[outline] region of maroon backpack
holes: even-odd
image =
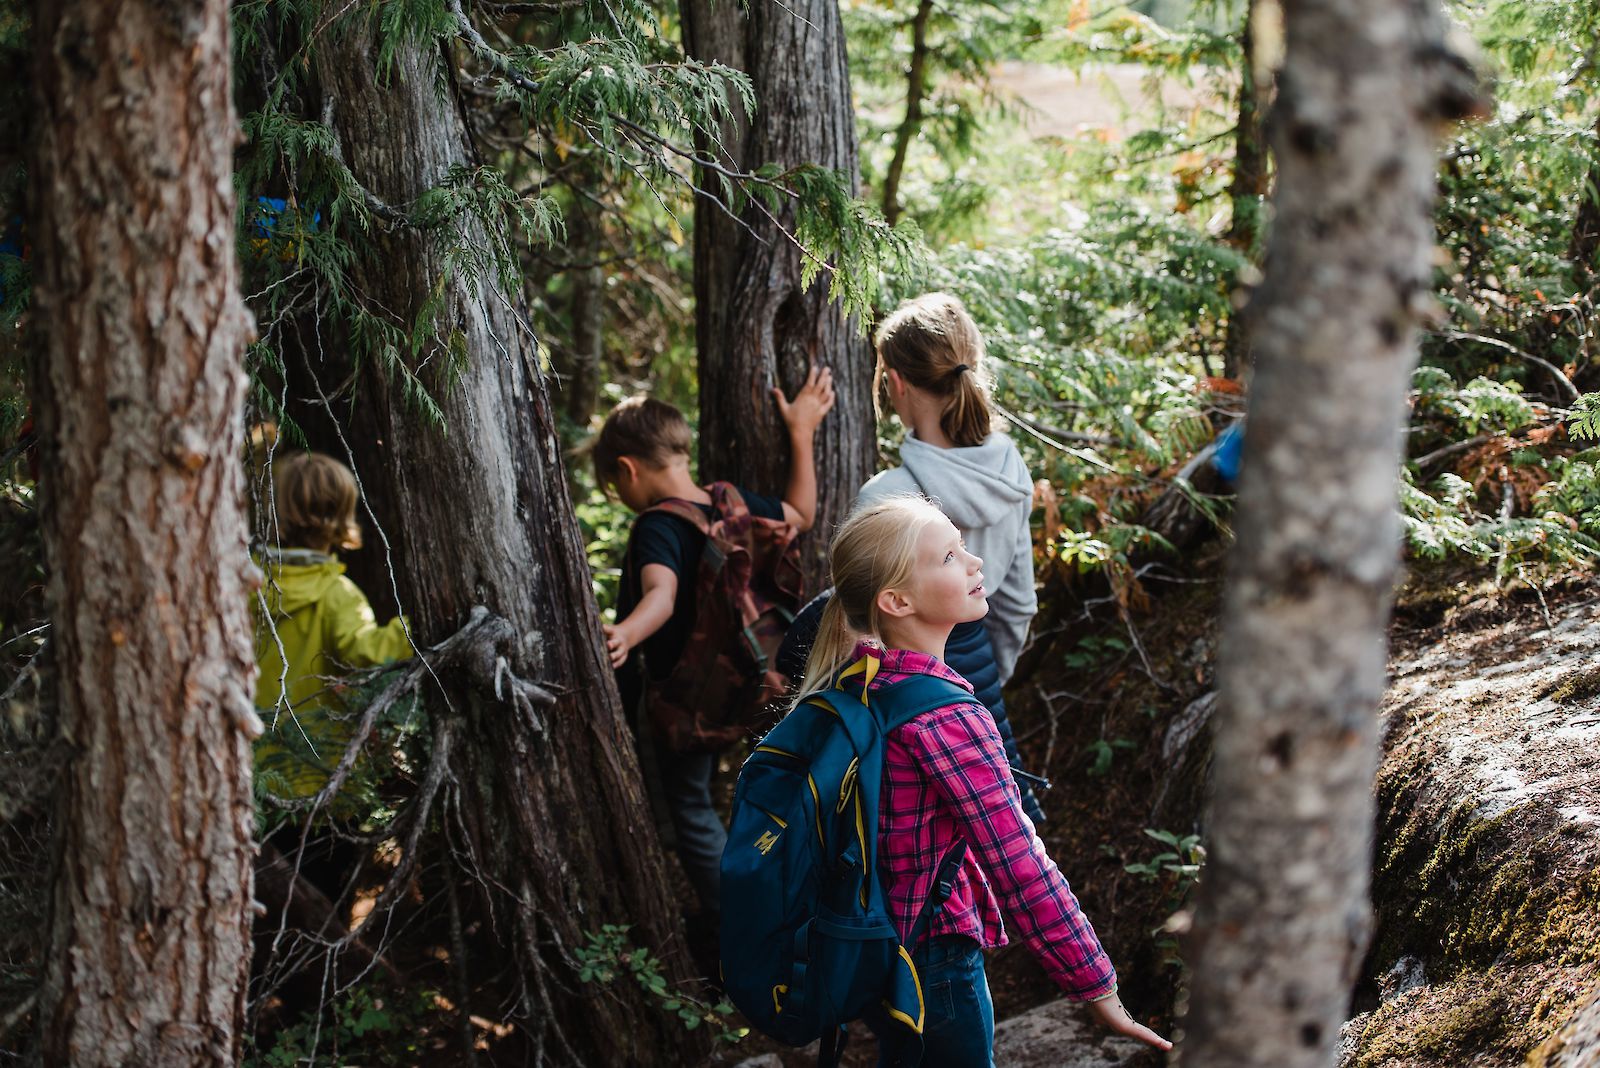
[[[758,736],[778,718],[778,702],[787,688],[787,679],[776,670],[776,653],[800,603],[802,589],[795,528],[785,521],[753,517],[738,490],[731,483],[717,482],[703,488],[713,497],[710,519],[695,503],[680,499],[664,499],[640,514],[663,511],[691,523],[707,537],[694,579],[696,615],[678,663],[668,676],[656,681],[645,666],[649,718],[662,741],[674,752],[717,752],[743,738]]]

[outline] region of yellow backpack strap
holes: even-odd
[[[865,655],[840,673],[835,682],[835,686],[841,688],[844,681],[857,675],[863,675],[861,699],[863,705],[869,705],[869,686],[882,665],[880,659],[869,655]]]

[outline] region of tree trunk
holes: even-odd
[[[693,276],[698,373],[702,381],[717,374],[706,365],[726,360],[723,339],[727,337],[731,304],[728,299],[739,277],[743,231],[740,219],[731,214],[725,199],[718,194],[718,176],[704,167],[694,169],[696,189],[693,223]],[[705,63],[716,62],[735,70],[747,70],[747,21],[744,7],[721,0],[680,0],[685,53]],[[746,158],[752,117],[735,101],[733,117],[721,123],[716,140],[698,136],[697,147],[702,156],[734,171],[742,167]],[[707,440],[706,400],[701,396],[701,442]],[[701,476],[710,478],[702,446]]]
[[[700,1046],[671,1013],[661,1012],[627,975],[601,995],[574,975],[571,953],[605,923],[632,924],[632,942],[668,955],[678,926],[629,734],[604,650],[584,552],[565,485],[560,445],[533,338],[520,307],[493,290],[494,281],[444,271],[449,234],[399,228],[375,235],[375,246],[351,267],[351,279],[373,309],[410,324],[443,276],[439,331],[455,330],[465,357],[450,374],[428,372],[445,425],[427,426],[394,385],[370,370],[363,391],[380,442],[366,464],[368,492],[383,494],[401,522],[391,531],[402,603],[424,645],[460,629],[478,604],[500,618],[495,640],[463,669],[443,670],[428,701],[435,719],[459,717],[460,737],[448,760],[458,798],[445,804],[447,830],[457,850],[470,850],[492,929],[519,965],[521,1012],[537,1062],[584,1064],[692,1063]],[[379,81],[373,32],[359,19],[322,48],[318,68],[337,137],[356,179],[390,204],[410,203],[455,165],[473,161],[457,100],[438,91],[441,55],[406,44],[397,50],[393,70]],[[555,701],[496,699],[503,670],[552,692]],[[481,245],[485,237],[474,222],[453,238]]]
[[[1262,210],[1269,183],[1269,159],[1261,115],[1262,93],[1257,81],[1254,23],[1255,2],[1246,3],[1246,13],[1241,38],[1241,72],[1235,136],[1235,155],[1229,193],[1232,211],[1226,241],[1254,263],[1263,237]],[[1250,364],[1250,316],[1247,311],[1248,293],[1236,278],[1235,283],[1235,311],[1228,317],[1224,351],[1224,378],[1238,378]]]
[[[1445,48],[1439,14],[1429,0],[1288,0],[1286,61],[1275,108],[1276,209],[1255,340],[1256,364],[1224,627],[1209,850],[1190,957],[1194,978],[1182,1060],[1187,1065],[1288,1068],[1330,1065],[1369,932],[1368,883],[1377,745],[1374,713],[1384,685],[1385,630],[1398,551],[1397,477],[1417,314],[1429,291],[1435,123],[1482,109],[1462,67]]]
[[[695,282],[700,403],[699,454],[701,477],[728,479],[758,492],[780,494],[786,486],[789,458],[786,431],[767,391],[776,384],[792,395],[813,364],[832,367],[837,400],[820,433],[816,458],[819,492],[816,531],[803,544],[806,581],[812,590],[827,581],[826,544],[876,463],[869,346],[828,297],[824,278],[806,292],[801,289],[802,254],[788,235],[795,217],[791,205],[771,215],[759,204],[748,205],[739,223],[716,217],[724,212],[704,195],[697,200]],[[727,60],[741,52],[759,104],[737,162],[746,171],[770,162],[789,167],[808,162],[838,170],[858,185],[857,146],[843,31],[836,0],[805,0],[795,4],[756,4],[745,11],[736,5],[691,3],[684,8],[686,49],[699,60]]]
[[[926,91],[926,70],[928,55],[927,29],[934,7],[933,0],[921,0],[912,20],[912,51],[907,77],[907,100],[905,117],[897,130],[893,153],[885,177],[882,195],[882,212],[892,226],[900,216],[899,187],[911,141],[920,131],[923,115],[923,102]]]
[[[83,1065],[233,1065],[239,1057],[248,962],[252,842],[250,740],[261,728],[251,705],[255,669],[247,605],[250,577],[239,448],[245,386],[242,354],[252,328],[238,294],[232,161],[237,129],[231,103],[228,5],[220,0],[114,4],[65,0],[35,5],[37,136],[30,165],[38,276],[34,298],[45,337],[34,392],[43,458],[43,528],[62,735],[74,748],[64,781],[41,1028],[45,1063]]]
[[[568,216],[569,253],[579,264],[568,272],[569,299],[568,308],[571,324],[570,347],[553,346],[552,350],[561,386],[561,405],[569,420],[579,428],[587,427],[596,409],[600,386],[606,304],[605,271],[599,262],[602,254],[602,228],[597,209],[577,201]]]

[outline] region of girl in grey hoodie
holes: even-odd
[[[989,610],[984,620],[957,626],[947,645],[945,662],[973,685],[977,698],[992,712],[1020,786],[1025,810],[1036,824],[1044,817],[1029,783],[1039,780],[1023,773],[1000,690],[1013,671],[1037,607],[1029,521],[1033,479],[1011,439],[993,431],[990,380],[981,333],[959,300],[949,294],[931,293],[902,304],[880,326],[876,335],[875,404],[886,394],[906,433],[900,452],[901,464],[875,475],[859,490],[854,510],[894,495],[921,494],[933,499],[961,532],[968,550],[983,560]],[[824,595],[801,612],[779,656],[779,667],[794,676],[811,643]]]
[[[975,325],[956,297],[935,293],[904,304],[883,323],[877,334],[878,363],[874,395],[886,393],[907,432],[900,449],[901,465],[878,473],[858,491],[856,509],[890,496],[920,493],[934,500],[962,533],[968,550],[983,559],[985,575],[995,579],[988,591],[989,612],[984,620],[1002,685],[1010,677],[1037,609],[1029,520],[1034,480],[1010,437],[992,431],[989,385],[982,340]]]

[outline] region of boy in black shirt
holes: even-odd
[[[634,649],[640,649],[651,679],[665,679],[677,664],[696,619],[696,573],[706,536],[686,519],[663,512],[649,512],[635,522],[614,625],[604,627],[613,668],[624,669]],[[609,414],[591,450],[598,482],[637,514],[668,497],[689,501],[711,514],[711,496],[695,482],[688,469],[693,437],[683,415],[670,405],[640,395],[622,402]],[[674,753],[661,746],[658,753],[667,805],[677,835],[679,855],[707,913],[720,911],[719,868],[727,833],[709,793],[716,755],[709,753]],[[801,532],[813,526],[816,503],[814,432],[834,402],[831,370],[813,368],[805,385],[791,402],[776,388],[772,392],[789,433],[791,456],[788,484],[782,500],[739,490],[752,516],[785,521]],[[636,697],[645,680],[635,671],[620,674],[624,698]]]

